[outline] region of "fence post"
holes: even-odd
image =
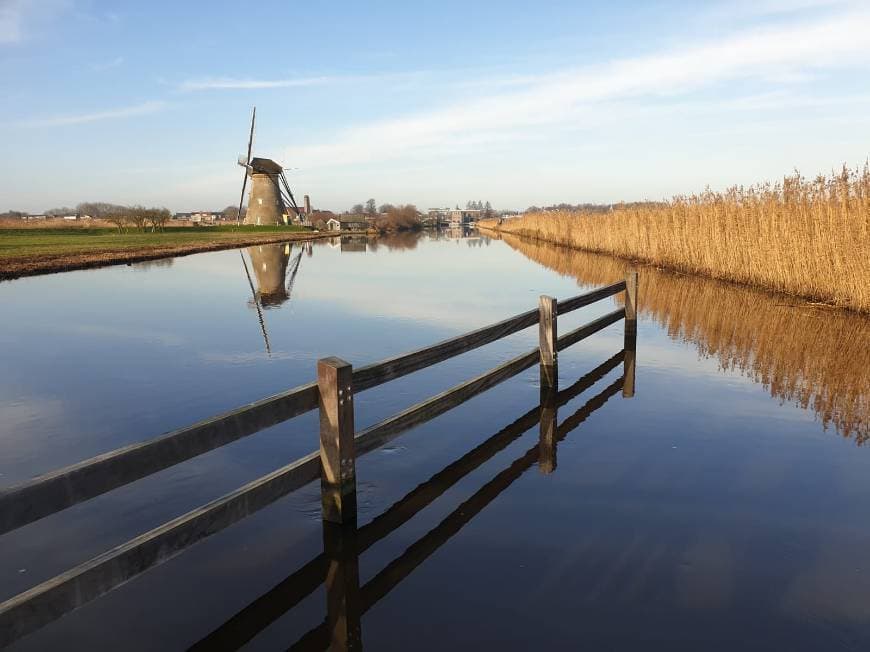
[[[558,383],[557,352],[557,299],[542,294],[539,301],[539,337],[540,359],[540,377],[542,393],[549,389],[557,389]]]
[[[356,500],[352,366],[339,358],[331,357],[318,360],[317,369],[319,396],[322,514],[325,521],[341,523],[350,518],[355,518]]]
[[[635,392],[637,321],[638,273],[634,270],[627,272],[626,277],[625,309],[624,350],[623,397],[628,398],[633,397]]]

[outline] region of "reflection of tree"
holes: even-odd
[[[704,357],[717,357],[723,370],[736,370],[763,386],[776,398],[813,411],[826,428],[831,425],[843,436],[854,436],[859,445],[870,439],[870,326],[870,319],[845,311],[820,310],[783,297],[702,278],[675,274],[644,267],[640,275],[639,307],[643,314],[653,317],[672,337],[692,342]],[[581,285],[603,285],[623,278],[627,263],[621,260],[505,235],[505,242],[531,259],[562,274],[576,278]]]
[[[163,267],[171,267],[174,262],[174,258],[161,258],[159,259],[151,260],[132,263],[132,268],[142,270]]]
[[[411,250],[416,249],[418,241],[421,233],[412,231],[401,231],[387,234],[379,238],[378,243],[386,246],[389,251],[400,250]]]

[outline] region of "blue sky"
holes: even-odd
[[[523,208],[533,204],[658,199],[680,193],[776,179],[796,167],[809,176],[843,165],[861,165],[870,153],[870,3],[832,0],[733,0],[729,2],[341,2],[104,2],[97,0],[0,0],[0,73],[4,99],[0,106],[0,209],[38,211],[88,200],[165,205],[174,210],[212,209],[237,202],[242,173],[234,161],[245,149],[251,105],[259,111],[254,153],[283,162],[295,192],[310,194],[315,207],[343,210],[368,198],[427,207],[487,198],[499,208]]]

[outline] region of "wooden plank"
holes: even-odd
[[[321,453],[316,451],[219,499],[192,511],[0,604],[0,647],[119,586],[144,571],[173,557],[186,548],[232,524],[320,476]],[[354,442],[357,456],[375,449],[413,425],[424,422],[525,369],[534,365],[539,356],[536,349],[444,393],[397,416],[405,418],[387,420],[357,435]]]
[[[585,306],[596,302],[602,299],[615,294],[625,289],[625,281],[620,281],[613,284],[601,288],[588,293],[564,300],[558,303],[558,314],[564,314]]]
[[[0,492],[0,534],[7,532],[207,452],[314,409],[318,404],[317,383],[310,383],[144,442],[129,445],[40,476]],[[538,323],[539,311],[531,310],[505,320],[419,350],[357,369],[353,374],[356,391],[368,389],[500,339]],[[567,312],[619,291],[622,282],[558,303],[559,312]]]
[[[318,404],[317,383],[309,383],[149,440],[117,449],[49,473],[0,491],[0,534],[7,532],[207,452],[314,409]]]
[[[512,359],[489,371],[426,400],[416,404],[397,414],[360,432],[356,437],[356,447],[359,454],[381,447],[406,430],[426,422],[500,383],[533,366],[539,359],[539,351],[535,349],[527,353]]]
[[[530,327],[538,323],[538,310],[534,309],[520,314],[502,321],[438,343],[431,346],[362,367],[357,368],[354,373],[354,385],[357,392],[374,387],[480,347]]]
[[[354,373],[354,382],[357,392],[362,391],[451,358],[525,329],[538,323],[539,310],[531,310],[499,322],[441,342],[434,345],[356,369]],[[625,282],[621,281],[597,290],[564,300],[558,303],[558,313],[564,314],[595,302],[624,290]]]
[[[578,342],[612,324],[618,321],[624,317],[624,309],[620,308],[588,323],[564,335],[558,339],[557,347],[560,351]]]
[[[551,390],[558,387],[557,349],[556,344],[558,339],[557,330],[557,315],[558,311],[556,298],[542,295],[539,300],[539,339],[540,361],[540,381],[542,391]]]
[[[332,357],[319,360],[317,366],[318,385],[319,389],[321,484],[322,508],[323,520],[334,523],[341,523],[356,518],[356,497],[352,366],[339,358]]]
[[[320,452],[314,452],[211,502],[166,523],[0,604],[0,648],[123,584],[147,569],[171,559],[185,549],[270,504],[281,497],[317,478],[320,471]]]

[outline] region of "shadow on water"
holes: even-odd
[[[633,395],[633,351],[624,350],[617,353],[562,391],[542,391],[541,404],[530,410],[415,488],[370,522],[358,528],[355,522],[340,525],[324,522],[322,552],[191,647],[194,651],[239,649],[325,583],[327,597],[327,618],[292,644],[290,650],[361,650],[361,616],[385,596],[449,540],[524,473],[537,464],[543,474],[555,472],[556,446],[613,396],[621,391],[625,397]],[[517,458],[363,585],[359,585],[358,556],[396,530],[471,473],[533,428],[540,423],[539,442]],[[624,362],[625,373],[609,384],[558,425],[557,409],[592,387]]]
[[[832,427],[844,437],[852,437],[860,445],[870,440],[870,319],[853,313],[822,308],[790,298],[703,278],[676,274],[645,266],[640,276],[639,307],[641,315],[655,320],[672,338],[692,343],[703,357],[717,359],[722,370],[737,371],[766,388],[774,398],[813,411],[826,429]],[[628,265],[626,261],[503,234],[502,239],[510,246],[530,259],[558,273],[576,278],[580,286],[598,286],[622,279]]]

